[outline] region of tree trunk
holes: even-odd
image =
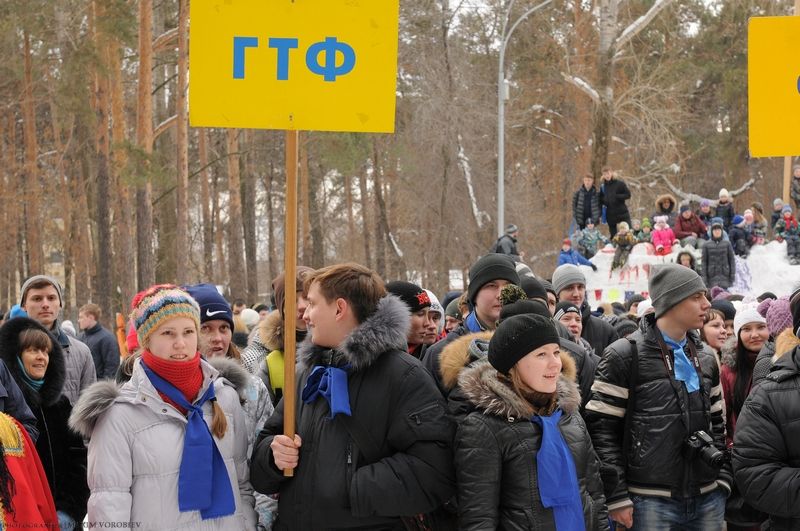
[[[247,277],[247,300],[252,303],[258,299],[258,274],[256,244],[256,214],[255,210],[256,190],[255,183],[256,177],[252,162],[253,154],[253,136],[251,130],[244,130],[244,142],[247,153],[243,158],[244,171],[241,182],[243,229]]]
[[[247,294],[247,280],[243,254],[243,231],[240,186],[239,148],[238,133],[236,129],[228,129],[226,133],[229,203],[228,214],[228,226],[229,284],[231,299],[246,298]]]
[[[152,37],[153,7],[152,0],[139,0],[139,53],[137,107],[137,145],[148,157],[152,154],[153,134],[152,71]],[[155,268],[153,250],[153,229],[152,186],[149,173],[150,160],[145,158],[144,167],[140,168],[140,176],[144,178],[144,182],[138,186],[136,194],[137,263],[137,290],[142,290],[155,283]]]
[[[134,239],[134,215],[131,211],[132,201],[131,187],[121,176],[121,171],[128,163],[125,150],[123,146],[126,136],[125,96],[122,73],[122,50],[118,39],[112,39],[109,55],[109,67],[111,75],[111,104],[113,164],[111,174],[115,185],[116,195],[114,203],[113,241],[115,261],[115,273],[116,283],[119,293],[116,308],[126,315],[131,301],[136,291]]]
[[[188,265],[190,261],[188,183],[189,168],[188,159],[188,135],[189,125],[187,111],[188,70],[188,32],[189,0],[179,0],[178,39],[178,67],[176,101],[177,163],[177,221],[176,230],[177,280],[179,284],[187,284],[190,279],[190,269]]]
[[[30,37],[27,30],[23,30],[24,48],[24,75],[22,104],[23,122],[23,131],[25,150],[25,176],[24,180],[25,200],[25,216],[24,231],[26,244],[28,269],[31,274],[39,274],[44,273],[44,262],[41,233],[42,220],[40,214],[41,187],[37,163],[38,151],[38,143],[36,135],[36,127],[35,104],[33,90],[33,77],[32,56]]]
[[[359,177],[361,221],[364,247],[364,263],[368,268],[372,268],[372,260],[370,242],[370,235],[373,231],[369,221],[370,204],[368,197],[367,176],[368,170],[365,164]]]
[[[273,199],[272,195],[275,179],[275,170],[274,161],[269,161],[269,172],[266,173],[265,180],[267,227],[268,265],[270,283],[277,275],[279,270],[283,269],[275,266],[279,262],[279,258],[276,253],[275,244],[274,214]]]
[[[382,278],[386,278],[386,252],[385,248],[386,240],[386,234],[383,229],[383,221],[385,214],[385,204],[383,199],[381,174],[382,170],[380,163],[377,141],[373,139],[373,191],[375,199],[374,207],[375,211],[375,224],[374,224],[376,248],[376,271]]]
[[[212,184],[212,225],[214,232],[217,261],[214,276],[216,284],[222,284],[227,272],[226,257],[224,246],[224,236],[223,225],[221,221],[219,198],[219,190],[220,186],[219,179],[219,173],[215,171],[213,175]]]
[[[103,310],[103,324],[110,328],[114,321],[110,315],[112,307],[111,301],[112,283],[110,199],[110,178],[109,161],[110,155],[109,120],[110,100],[108,75],[95,66],[96,124],[96,197],[94,222],[97,233],[97,246],[92,246],[95,250],[97,269],[97,280],[92,298]],[[95,42],[103,60],[102,65],[109,65],[108,48],[111,39],[106,37],[95,22]],[[95,21],[102,19],[104,12],[102,0],[93,1],[95,12]]]
[[[200,180],[202,215],[203,237],[203,280],[210,281],[214,278],[213,269],[213,230],[211,210],[211,200],[209,188],[208,152],[207,145],[207,130],[203,128],[198,129],[198,153],[200,168],[198,177]]]
[[[298,132],[299,184],[299,210],[302,216],[301,223],[302,261],[305,264],[312,264],[312,249],[311,230],[310,211],[311,205],[308,158],[308,151],[307,147],[308,139],[307,133],[303,132]]]
[[[324,255],[324,248],[322,224],[323,224],[322,215],[325,201],[319,197],[320,191],[322,187],[322,175],[324,170],[316,165],[314,165],[315,170],[311,171],[306,160],[309,190],[307,206],[310,226],[310,241],[311,245],[310,266],[315,269],[322,268],[325,262]]]

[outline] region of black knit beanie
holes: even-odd
[[[528,314],[514,315],[500,323],[490,341],[488,349],[488,361],[499,373],[508,374],[510,369],[521,359],[531,352],[545,345],[552,344],[560,344],[559,337],[552,321],[540,315]]]
[[[479,290],[486,284],[495,280],[506,280],[512,284],[519,285],[520,281],[514,262],[508,255],[492,253],[482,257],[475,262],[470,269],[469,274],[468,299],[473,305]]]
[[[397,296],[409,307],[412,314],[431,306],[431,301],[429,296],[425,290],[417,285],[406,281],[392,281],[385,285],[387,292]]]
[[[562,301],[557,304],[555,308],[555,312],[553,318],[554,320],[559,321],[562,316],[568,313],[575,313],[582,317],[581,309],[573,303],[568,301]]]
[[[724,320],[734,320],[736,313],[736,309],[733,304],[729,301],[724,299],[718,299],[711,302],[711,307],[723,313],[724,317]]]
[[[535,278],[528,276],[522,276],[520,279],[520,285],[527,295],[528,299],[541,299],[547,302],[547,292],[541,282]]]

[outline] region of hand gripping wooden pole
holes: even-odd
[[[283,392],[284,410],[284,434],[294,440],[296,421],[296,384],[295,373],[296,351],[295,321],[297,312],[296,289],[297,249],[297,185],[298,163],[298,130],[287,130],[285,140],[286,190],[285,208],[284,255],[285,286],[284,323],[284,388]],[[293,469],[287,469],[283,471],[286,477],[293,477]]]

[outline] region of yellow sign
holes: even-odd
[[[748,88],[749,110],[749,140],[750,154],[754,157],[787,156],[800,154],[800,60],[800,17],[786,16],[782,17],[755,17],[750,19],[748,37]]]
[[[394,132],[395,111],[399,0],[191,0],[189,113],[191,126],[368,132]]]

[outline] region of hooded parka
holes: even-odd
[[[89,439],[88,479],[91,490],[88,507],[89,523],[99,528],[104,523],[139,523],[138,529],[163,531],[170,530],[254,530],[256,526],[253,493],[249,480],[247,457],[247,430],[245,417],[237,392],[210,364],[200,360],[203,380],[198,396],[202,396],[212,384],[215,388],[216,400],[226,415],[227,429],[222,439],[214,438],[227,470],[236,506],[235,514],[218,518],[203,520],[199,511],[180,512],[178,500],[178,482],[187,418],[162,398],[145,373],[141,361],[136,360],[130,381],[119,387],[111,381],[99,382],[86,390],[77,403],[70,420],[71,426]],[[212,404],[209,400],[202,406],[205,423],[210,427],[212,422]]]
[[[86,448],[78,434],[69,428],[68,421],[72,408],[66,396],[62,394],[66,376],[64,354],[58,342],[53,339],[43,385],[38,391],[28,385],[23,377],[23,369],[18,361],[21,352],[19,337],[24,330],[35,328],[47,333],[46,329],[35,320],[19,317],[9,321],[0,328],[0,357],[5,363],[37,420],[38,437],[35,445],[45,471],[57,510],[66,512],[78,523],[85,517],[89,492],[86,476],[87,455]]]
[[[459,507],[459,527],[460,531],[483,530],[556,530],[553,511],[542,505],[540,489],[548,488],[537,480],[537,455],[541,444],[542,428],[533,422],[527,412],[531,406],[521,398],[487,361],[481,361],[461,372],[459,384],[465,396],[476,408],[458,427],[455,446]],[[557,405],[564,413],[557,425],[573,456],[583,508],[586,530],[609,530],[599,463],[585,425],[579,413],[580,397],[575,380],[575,365],[570,356],[562,352],[562,373],[557,384]]]

